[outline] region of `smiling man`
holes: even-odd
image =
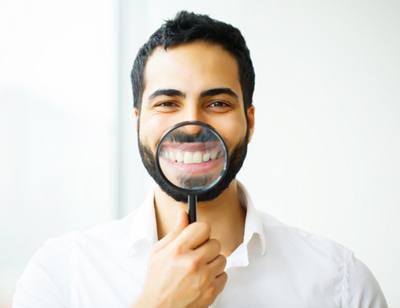
[[[249,51],[239,30],[227,24],[202,15],[180,12],[156,31],[139,51],[132,70],[134,109],[137,119],[139,148],[143,163],[155,182],[154,188],[144,203],[124,219],[48,241],[33,257],[18,283],[13,307],[209,307],[236,307],[345,308],[386,308],[387,304],[378,284],[369,269],[347,249],[340,245],[288,226],[255,208],[244,186],[235,178],[245,159],[248,145],[254,132],[255,112],[252,99],[255,75]],[[229,161],[224,179],[206,194],[199,196],[196,222],[188,224],[186,195],[166,182],[156,166],[156,148],[165,132],[176,125],[187,121],[199,121],[213,127],[226,143]],[[161,153],[169,172],[181,174],[194,169],[198,176],[215,167],[222,154],[211,141],[207,148],[201,145],[202,136],[198,127],[192,126],[180,131]]]

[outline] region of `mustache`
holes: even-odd
[[[215,134],[213,133],[209,130],[201,129],[200,131],[195,134],[187,134],[181,131],[178,131],[170,133],[168,135],[164,140],[169,142],[184,143],[193,143],[202,142],[219,141]]]

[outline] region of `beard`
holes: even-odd
[[[248,128],[246,134],[242,141],[232,150],[228,161],[229,161],[225,175],[213,186],[205,192],[197,195],[197,201],[208,201],[213,199],[220,195],[230,184],[240,170],[247,154],[248,136]],[[139,150],[143,164],[150,175],[160,187],[163,191],[175,200],[179,202],[187,202],[188,199],[188,195],[177,188],[169,184],[161,174],[156,166],[156,159],[155,155],[148,146],[143,144],[140,139],[139,128],[138,129],[138,142]]]

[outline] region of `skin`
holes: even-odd
[[[245,138],[247,128],[245,114],[248,116],[249,140],[251,139],[254,129],[254,106],[244,110],[243,97],[239,80],[238,65],[234,57],[218,45],[197,41],[168,49],[156,48],[147,61],[144,73],[144,90],[141,111],[135,109],[135,115],[140,123],[140,140],[155,153],[157,143],[164,132],[175,124],[183,121],[198,120],[209,124],[215,128],[224,139],[230,151]],[[150,262],[153,266],[154,274],[150,268],[148,276],[157,275],[157,259],[168,255],[171,259],[196,252],[192,250],[204,245],[204,253],[210,256],[204,266],[210,266],[212,260],[225,263],[227,258],[243,240],[245,215],[245,210],[240,206],[237,182],[235,178],[230,184],[215,200],[199,202],[197,208],[197,222],[188,226],[186,218],[187,204],[177,202],[157,187],[155,191],[155,207],[159,242],[164,251],[156,247]],[[219,282],[215,275],[201,288],[197,294],[178,299],[180,303],[187,303],[181,307],[200,307],[210,305],[226,283],[226,274],[222,275],[224,264],[219,264]],[[144,294],[141,299],[141,304],[145,303],[150,307],[151,290],[157,282],[153,281],[145,286]],[[222,91],[207,94],[206,91],[219,88],[228,89],[233,93],[221,93]],[[167,307],[167,300],[163,297],[157,301]],[[156,94],[164,89],[174,89],[169,93]],[[199,241],[192,240],[199,234],[204,234]],[[186,239],[182,234],[190,234]],[[204,296],[208,292],[213,294]],[[211,285],[213,292],[209,291]],[[183,245],[188,245],[185,250]],[[159,292],[164,287],[160,286]],[[176,286],[182,289],[182,285]]]

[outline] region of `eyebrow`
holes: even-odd
[[[201,98],[218,95],[221,94],[226,94],[233,97],[237,99],[239,98],[238,96],[232,89],[228,88],[212,88],[201,92],[200,96]],[[158,89],[149,96],[149,100],[153,99],[158,96],[171,96],[186,97],[186,95],[182,92],[178,90],[174,89]]]
[[[174,96],[185,97],[185,94],[182,92],[178,90],[174,89],[158,89],[149,96],[149,99],[152,99],[158,96]]]
[[[204,97],[213,96],[221,94],[226,94],[235,98],[238,99],[238,95],[231,89],[229,88],[214,88],[202,92],[200,95],[200,97]]]

